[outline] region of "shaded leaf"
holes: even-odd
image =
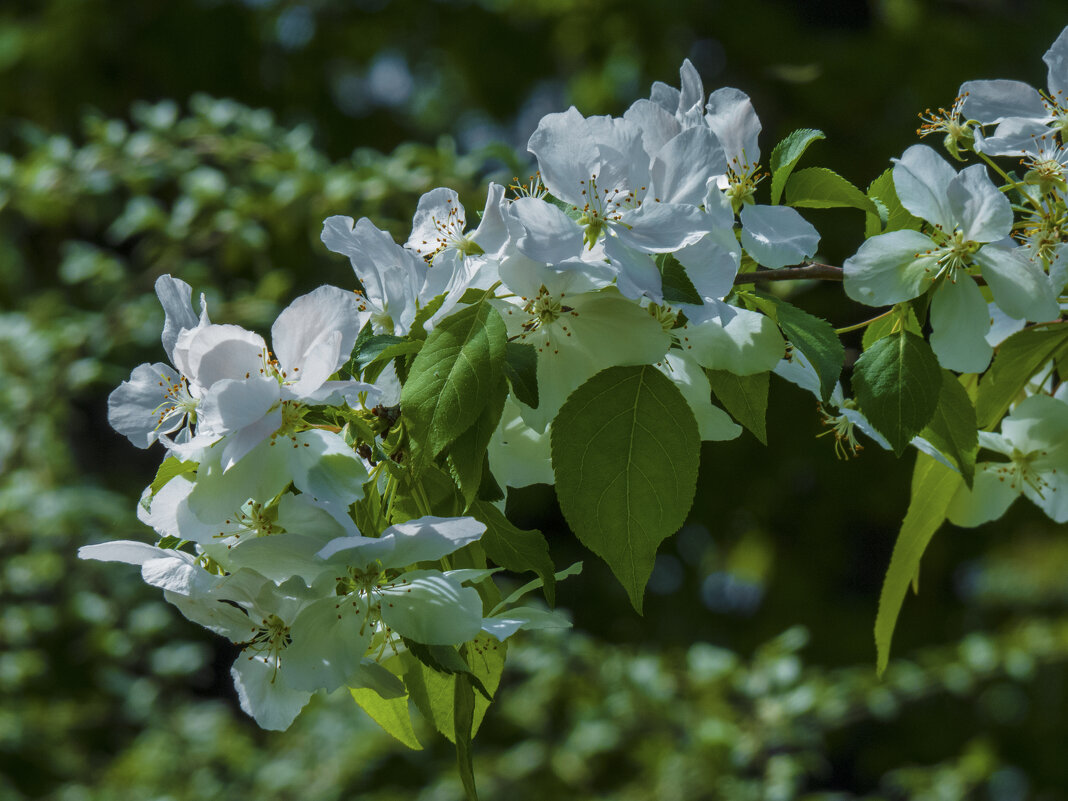
[[[861,409],[871,423],[888,441],[898,457],[902,454],[912,438],[928,424],[935,412],[942,386],[942,371],[930,346],[924,339],[908,331],[903,331],[879,340],[859,358],[854,367],[853,390]]]
[[[739,376],[726,370],[704,370],[714,394],[730,415],[740,424],[750,431],[762,444],[767,445],[766,423],[769,383],[769,372],[764,372],[746,376]]]
[[[652,365],[609,368],[598,373],[569,396],[553,424],[551,439],[553,466],[561,509],[580,541],[604,559],[625,588],[635,609],[641,611],[644,592],[659,543],[682,525],[691,506],[696,484],[700,441],[696,421],[684,397],[672,382]]]

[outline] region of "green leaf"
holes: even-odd
[[[894,629],[908,588],[918,574],[921,557],[932,537],[944,520],[951,500],[962,482],[959,474],[923,453],[918,453],[913,475],[910,504],[895,545],[882,588],[874,631],[877,650],[877,670],[880,676],[887,666]]]
[[[355,363],[358,355],[365,345],[374,336],[372,324],[368,321],[361,329],[350,354],[350,357],[344,368],[345,372],[354,379],[359,379],[360,367]]]
[[[871,423],[888,441],[898,456],[903,453],[911,439],[930,422],[937,406],[942,384],[942,371],[928,343],[920,337],[908,331],[881,338],[868,350],[863,353],[854,366],[853,389],[861,409]]]
[[[467,681],[465,676],[460,676],[454,683],[454,737],[457,759],[457,764],[467,801],[478,801],[474,775],[472,747],[472,735],[475,707],[475,699],[471,684]]]
[[[495,389],[491,390],[490,398],[474,423],[449,446],[446,459],[451,473],[460,490],[465,502],[465,507],[469,507],[476,497],[482,481],[487,449],[492,435],[500,421],[508,393],[506,382],[502,376]]]
[[[414,340],[403,340],[389,345],[379,351],[367,364],[363,371],[363,380],[371,383],[375,382],[389,363],[399,356],[418,353],[423,346],[424,342],[418,339]]]
[[[543,586],[543,579],[537,578],[523,585],[501,601],[490,611],[491,617],[515,603],[527,594]],[[561,581],[568,577],[581,574],[583,567],[583,562],[579,561],[564,569],[555,573],[553,578],[555,583]]]
[[[475,422],[488,402],[490,393],[500,380],[506,351],[506,329],[502,318],[492,306],[484,302],[463,309],[441,321],[428,337],[425,345],[413,362],[408,379],[402,389],[400,402],[402,413],[411,425],[411,436],[424,444],[425,450],[432,459]]]
[[[422,750],[423,747],[417,738],[412,724],[408,696],[386,699],[382,698],[374,689],[349,689],[355,701],[378,725],[400,742],[413,750]]]
[[[546,539],[540,531],[518,529],[494,504],[484,501],[475,501],[469,513],[488,528],[480,540],[487,557],[495,563],[513,572],[520,573],[532,570],[544,581],[544,594],[550,607],[555,605],[555,586],[554,567]]]
[[[952,372],[943,369],[942,385],[936,410],[927,427],[920,434],[957,466],[970,489],[972,485],[978,448],[978,436],[975,409],[967,392]]]
[[[765,372],[746,376],[739,376],[727,371],[706,369],[705,373],[716,397],[732,417],[752,433],[762,444],[767,445],[766,426],[766,413],[768,400],[769,374]]]
[[[461,655],[454,647],[445,645],[428,645],[414,641],[402,636],[402,640],[408,651],[425,666],[435,671],[448,675],[465,674],[473,685],[488,702],[494,701],[492,696]]]
[[[483,461],[483,469],[481,482],[477,494],[479,500],[492,502],[505,499],[505,494],[490,469],[489,460],[487,459]]]
[[[815,129],[798,129],[789,134],[774,147],[769,162],[772,175],[771,192],[771,205],[777,205],[782,195],[783,189],[795,166],[809,146],[817,140],[825,139],[823,132]]]
[[[762,311],[777,322],[785,337],[808,358],[820,379],[821,399],[827,401],[832,393],[840,375],[844,363],[845,351],[833,327],[827,321],[806,312],[780,298],[763,292],[756,291],[751,293],[752,299]]]
[[[908,229],[919,230],[923,222],[906,210],[899,200],[893,180],[893,168],[888,168],[868,186],[867,196],[872,199],[877,208],[881,205],[885,214],[885,220],[881,219],[882,215],[869,213],[866,219],[865,237],[869,237],[882,233]]]
[[[814,167],[795,172],[789,179],[785,187],[787,204],[794,207],[817,208],[851,207],[875,214],[878,213],[876,206],[862,191],[840,175],[826,168]]]
[[[664,253],[656,257],[656,264],[662,276],[662,289],[664,301],[670,303],[685,303],[697,305],[701,305],[703,300],[689,278],[684,266],[671,253]]]
[[[880,318],[866,327],[862,340],[862,350],[868,350],[878,340],[904,329],[918,335],[922,334],[922,329],[914,311],[909,304],[897,304],[888,315]]]
[[[182,461],[175,457],[168,457],[161,464],[150,486],[151,496],[153,497],[171,480],[177,476],[196,472],[199,466],[197,462],[191,461]]]
[[[409,338],[416,340],[425,340],[427,336],[425,325],[441,307],[446,297],[446,292],[436,296],[432,299],[424,306],[418,309],[416,313],[409,331]]]
[[[421,713],[445,737],[454,743],[455,734],[453,701],[457,674],[447,674],[426,666],[411,654],[405,654],[406,666],[403,679],[412,699]],[[506,644],[483,632],[475,640],[465,645],[465,658],[473,674],[491,694],[497,691],[503,671],[507,649]],[[474,699],[474,721],[471,731],[472,737],[476,733],[490,704],[480,693]]]
[[[994,428],[1023,390],[1032,377],[1064,348],[1068,347],[1068,323],[1053,323],[1023,330],[1012,335],[999,345],[991,366],[984,378],[980,382],[976,406],[979,427],[985,429]]]
[[[568,397],[552,425],[551,446],[557,493],[564,516],[581,542],[606,561],[629,595],[634,608],[641,613],[644,592],[659,543],[682,526],[692,503],[698,471],[700,440],[696,421],[684,397],[672,382],[651,365],[612,367],[597,374]]]
[[[539,403],[539,397],[536,373],[537,363],[537,352],[533,345],[515,342],[508,342],[506,349],[506,360],[504,366],[504,372],[510,384],[516,399],[530,407],[536,409]]]
[[[370,336],[358,343],[359,347],[354,349],[348,365],[349,373],[358,377],[366,367],[388,348],[407,341],[405,338],[387,334],[379,334]]]
[[[421,517],[426,513],[415,495],[425,496],[429,503],[431,514],[444,517],[462,516],[465,503],[457,488],[456,483],[452,476],[436,465],[424,465],[416,475],[400,466],[396,466],[397,483],[396,492],[389,507],[391,518],[390,522],[394,524]],[[393,464],[387,461],[387,465]]]

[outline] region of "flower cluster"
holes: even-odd
[[[142,448],[160,440],[168,454],[137,510],[141,520],[156,530],[158,545],[120,541],[82,547],[81,557],[140,565],[144,581],[159,588],[186,617],[243,646],[231,672],[243,707],[264,728],[285,729],[317,690],[370,687],[386,698],[405,695],[403,683],[380,663],[415,644],[460,646],[487,632],[502,640],[521,627],[567,623],[531,608],[485,617],[481,595],[472,587],[494,571],[486,569],[443,569],[444,559],[481,538],[487,526],[470,516],[381,519],[381,528],[356,527],[351,510],[383,476],[355,451],[349,432],[329,422],[332,410],[365,411],[388,391],[361,381],[332,379],[347,362],[360,331],[381,311],[354,293],[325,285],[293,302],[272,325],[273,352],[259,335],[236,326],[210,323],[203,298],[199,317],[193,310],[189,285],[165,275],[155,285],[166,316],[162,342],[172,364],[142,364],[109,398],[109,418],[114,428]]]
[[[921,133],[944,129],[953,158],[973,152],[986,161],[957,170],[928,146],[912,146],[866,194],[823,167],[791,173],[818,131],[798,131],[780,143],[762,168],[759,120],[746,94],[727,87],[707,95],[691,63],[682,64],[680,89],[658,84],[621,117],[585,117],[575,108],[543,118],[528,143],[539,169],[526,185],[490,185],[476,225],[452,189],[437,188],[422,197],[403,245],[368,219],[332,216],[323,224],[322,243],[351,261],[359,291],[324,286],[294,301],[274,322],[270,342],[237,326],[211,322],[203,298],[196,313],[188,284],[166,275],[155,286],[166,315],[162,341],[170,363],[143,364],[110,396],[109,421],[138,448],[160,442],[168,452],[138,511],[157,536],[156,545],[122,541],[84,547],[82,557],[134,564],[185,616],[243,646],[232,672],[243,708],[266,728],[286,728],[314,693],[346,687],[390,700],[410,693],[414,664],[455,678],[460,709],[464,680],[489,695],[470,657],[489,637],[501,642],[518,629],[566,625],[560,615],[514,602],[540,585],[551,604],[555,578],[544,537],[512,527],[503,513],[504,489],[569,478],[579,489],[557,488],[565,513],[580,539],[608,561],[639,608],[656,546],[683,522],[675,507],[693,494],[700,440],[731,440],[746,426],[760,433],[770,372],[813,392],[843,457],[859,451],[858,430],[899,455],[910,444],[961,475],[947,517],[966,526],[999,516],[1018,493],[1027,495],[1055,520],[1068,520],[1063,483],[1067,422],[1060,373],[1068,343],[1058,327],[1014,336],[1042,336],[1048,351],[1008,394],[1005,380],[961,383],[952,372],[981,374],[1003,338],[1031,321],[1060,326],[1068,184],[1065,179],[1064,33],[1049,54],[1051,94],[1033,97],[997,82],[972,82],[943,120],[931,118]],[[837,205],[865,210],[867,239],[840,271],[850,299],[895,308],[869,322],[848,398],[838,380],[846,357],[837,330],[778,296],[742,287],[815,257],[821,236],[796,208]],[[534,571],[539,577],[502,602],[493,573]],[[1027,176],[1014,180],[990,159],[1005,154],[1025,157]],[[999,434],[976,434],[976,407],[995,409],[988,430],[1010,409]],[[615,458],[602,435],[622,418],[625,446]],[[658,416],[670,421],[675,453],[657,439]],[[1010,461],[975,464],[980,443]],[[600,405],[616,410],[603,422],[588,413]],[[771,205],[756,202],[769,182]],[[1008,182],[995,185],[988,166]]]

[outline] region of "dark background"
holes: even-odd
[[[332,214],[368,215],[403,242],[419,194],[438,185],[455,186],[469,207],[481,207],[486,180],[528,174],[524,143],[542,114],[577,105],[584,114],[619,114],[657,79],[677,86],[679,63],[691,57],[709,91],[726,84],[748,91],[763,122],[762,151],[799,126],[826,132],[805,158],[865,186],[914,140],[918,111],[949,104],[964,79],[1003,77],[1046,85],[1041,55],[1068,21],[1068,11],[1053,3],[882,0],[631,3],[596,0],[484,0],[477,2],[186,0],[164,4],[116,0],[5,0],[0,15],[0,799],[459,799],[449,744],[426,734],[427,751],[409,752],[376,729],[344,696],[316,701],[287,734],[263,733],[237,709],[228,673],[233,649],[187,622],[124,566],[78,562],[79,544],[148,535],[132,511],[161,454],[138,451],[106,426],[106,396],[137,363],[162,359],[154,277],[170,271],[207,294],[213,319],[265,329],[292,297],[324,282],[353,286],[351,270],[317,241],[322,219]],[[924,558],[920,595],[906,600],[886,681],[875,680],[872,629],[881,581],[907,501],[912,456],[897,460],[871,443],[855,461],[837,462],[811,397],[776,379],[772,385],[767,449],[750,436],[704,446],[698,496],[688,525],[663,546],[641,618],[605,566],[573,542],[546,487],[514,492],[509,509],[518,523],[544,527],[560,567],[585,558],[585,574],[560,586],[560,604],[574,614],[575,633],[517,639],[499,698],[477,741],[476,765],[486,798],[1066,799],[1065,661],[1068,639],[1065,532],[1019,502],[1002,522],[975,530],[942,529]],[[863,239],[857,211],[807,212],[823,234],[820,258],[839,264]],[[834,286],[797,286],[790,300],[841,327],[868,317]]]

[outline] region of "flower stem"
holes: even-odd
[[[859,323],[841,328],[835,329],[835,333],[839,335],[864,328],[873,323],[888,316],[894,312],[896,308],[892,307],[892,308],[881,314],[875,317]]]

